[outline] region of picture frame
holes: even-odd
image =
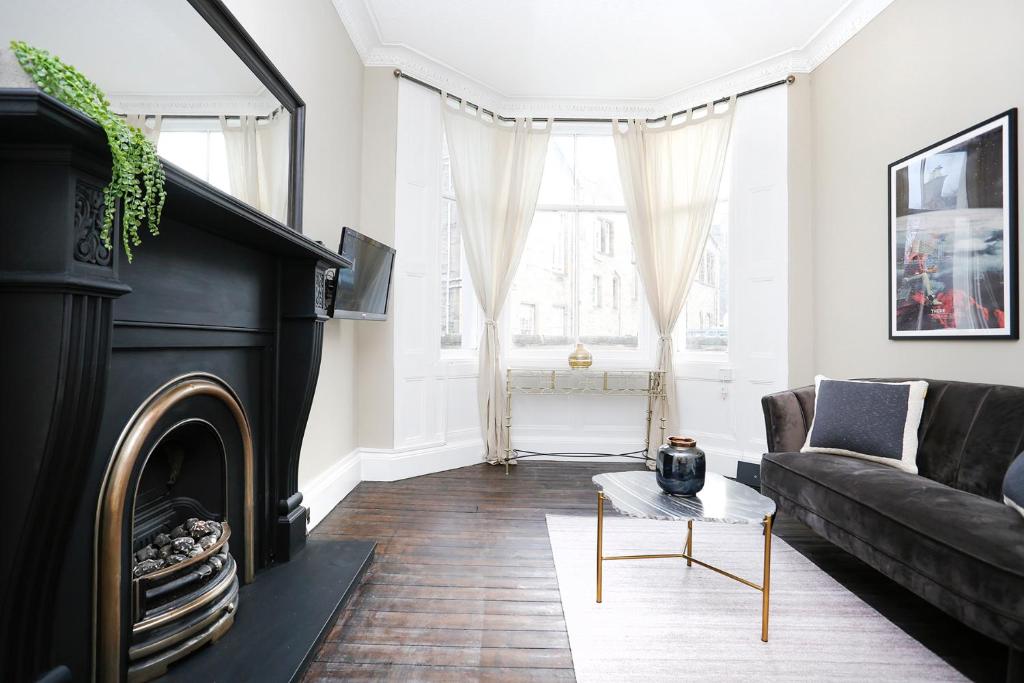
[[[889,338],[893,340],[916,339],[956,340],[979,339],[1019,339],[1018,296],[1017,111],[1015,107],[939,141],[888,165]]]

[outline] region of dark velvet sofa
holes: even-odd
[[[775,501],[781,514],[790,515],[960,621],[1010,648],[1008,680],[1024,679],[1024,516],[1002,503],[1001,484],[1010,463],[1024,448],[1024,388],[937,380],[930,380],[919,432],[918,475],[857,458],[800,452],[814,414],[814,386],[767,395],[762,400],[769,452],[762,457],[761,491]]]

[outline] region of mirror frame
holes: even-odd
[[[288,203],[287,214],[287,226],[298,233],[302,233],[302,195],[303,191],[305,104],[254,40],[220,0],[188,0],[188,2],[278,100],[290,114]]]

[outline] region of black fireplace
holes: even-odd
[[[159,238],[149,239],[129,265],[118,250],[98,249],[102,189],[109,179],[110,159],[104,134],[93,122],[36,90],[0,90],[0,318],[3,322],[0,480],[5,504],[0,572],[0,681],[34,680],[56,670],[75,680],[148,680],[173,662],[224,636],[245,610],[245,583],[296,556],[305,543],[306,513],[297,485],[298,457],[319,370],[323,325],[326,320],[325,273],[347,265],[339,255],[168,165],[167,200]]]

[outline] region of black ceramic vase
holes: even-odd
[[[696,495],[703,487],[705,482],[706,464],[705,452],[698,448],[695,439],[683,437],[670,437],[667,444],[660,446],[657,457],[656,478],[660,487],[669,494],[689,496]]]

